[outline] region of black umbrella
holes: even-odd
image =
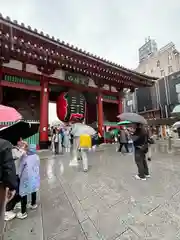
[[[2,138],[9,141],[10,142],[15,146],[20,139],[20,138],[25,139],[32,136],[38,132],[39,128],[39,123],[29,123],[22,121],[18,121],[12,125],[5,127],[1,129],[0,130],[0,138]]]

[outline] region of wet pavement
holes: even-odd
[[[178,155],[168,153],[159,146],[153,150],[153,160],[149,164],[150,170],[152,174],[152,178],[145,181],[134,180],[134,175],[137,169],[133,161],[133,155],[122,155],[115,152],[115,146],[111,146],[104,150],[89,154],[89,162],[90,168],[88,173],[83,173],[81,164],[78,168],[69,167],[70,155],[56,157],[52,157],[49,153],[42,154],[41,165],[41,185],[39,207],[37,211],[29,211],[28,219],[22,220],[14,220],[8,224],[7,228],[6,239],[11,240],[31,239],[38,240],[100,240],[146,240],[173,240],[180,239],[180,159]]]

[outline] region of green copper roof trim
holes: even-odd
[[[25,78],[23,78],[18,76],[14,76],[5,74],[4,76],[4,80],[10,82],[14,83],[18,83],[27,85],[36,86],[40,86],[40,82],[37,80],[33,80]]]

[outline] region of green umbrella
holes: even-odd
[[[116,124],[118,125],[125,125],[133,123],[131,121],[125,120],[126,121],[121,121]]]
[[[110,131],[111,136],[112,135],[116,135],[114,136],[118,135],[119,131],[119,129],[114,129]]]

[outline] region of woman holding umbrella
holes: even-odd
[[[82,161],[84,173],[88,171],[88,162],[87,151],[92,148],[92,141],[91,136],[93,136],[96,132],[93,128],[85,124],[81,123],[74,123],[76,124],[72,124],[72,128],[71,133],[73,136],[73,148],[72,152],[73,158],[69,165],[72,166],[78,166],[78,159],[80,156],[80,158]],[[79,154],[79,157],[78,156]]]
[[[145,180],[150,177],[149,172],[148,166],[146,160],[146,154],[148,151],[148,135],[143,125],[147,125],[147,121],[141,116],[135,113],[124,113],[117,116],[122,120],[126,120],[130,121],[135,124],[135,129],[136,127],[134,134],[132,135],[132,139],[134,144],[135,160],[138,169],[138,173],[135,177],[136,179],[141,180]]]

